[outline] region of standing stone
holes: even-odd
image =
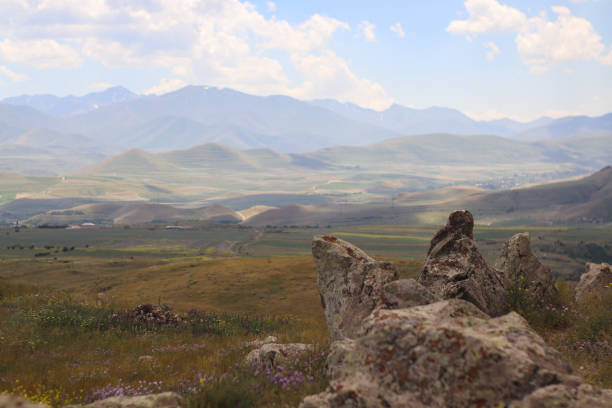
[[[548,266],[542,264],[532,250],[530,244],[530,236],[528,232],[513,235],[504,245],[498,264],[505,277],[507,288],[511,285],[518,286],[523,290],[527,289],[527,293],[534,299],[544,299],[552,297],[556,294],[556,290],[551,270]]]
[[[600,264],[590,263],[586,263],[586,272],[580,276],[580,280],[576,288],[575,296],[577,301],[581,301],[593,295],[602,295],[607,291],[612,292],[612,269],[610,265],[605,263]]]
[[[380,262],[373,259],[360,249],[349,243],[335,237],[327,236],[313,238],[312,251],[318,272],[317,282],[332,341],[355,337],[363,321],[381,302],[382,289],[385,284],[397,279],[397,273],[391,262]]]
[[[539,388],[573,379],[570,365],[557,351],[547,345],[520,315],[513,312],[497,318],[491,318],[472,304],[457,298],[420,306],[395,310],[377,310],[364,321],[362,336],[356,339],[334,342],[328,361],[330,381],[329,391],[305,398],[300,408],[388,407],[434,408],[459,407],[502,407],[521,400]]]
[[[424,267],[417,281],[427,288],[436,296],[446,299],[457,298],[466,300],[474,304],[487,314],[496,315],[506,311],[504,282],[502,273],[489,265],[479,251],[473,239],[473,230],[474,222],[472,214],[466,210],[451,212],[447,224],[432,239]]]

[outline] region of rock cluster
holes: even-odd
[[[473,218],[467,210],[451,213],[448,223],[433,239],[423,271],[418,280],[392,281],[395,275],[381,273],[392,269],[391,265],[383,267],[358,248],[332,237],[314,238],[313,249],[319,275],[319,288],[333,340],[328,361],[328,373],[330,384],[328,391],[304,398],[300,408],[399,407],[519,407],[542,408],[554,406],[563,407],[597,407],[612,406],[612,390],[600,390],[584,384],[572,372],[568,363],[557,351],[547,345],[519,314],[512,312],[494,318],[488,314],[504,297],[505,275],[487,264],[473,243]],[[345,258],[346,248],[358,257]],[[353,283],[368,282],[356,287]]]
[[[580,280],[577,286],[575,295],[577,301],[581,301],[593,295],[602,295],[606,291],[612,291],[612,267],[608,264],[604,263],[600,264],[590,263],[586,263],[586,272],[580,276]]]
[[[125,323],[149,326],[176,326],[187,323],[182,317],[175,313],[173,313],[171,308],[167,305],[156,306],[149,304],[142,304],[133,309],[127,309],[120,312],[112,314],[110,317],[111,321],[121,323]]]
[[[484,312],[491,315],[497,315],[505,311],[505,287],[502,273],[489,265],[479,251],[473,239],[474,218],[469,211],[456,211],[450,214],[447,224],[434,237],[431,242],[423,269],[417,280],[437,296],[444,299],[458,298],[466,300],[474,304]]]
[[[500,258],[498,262],[498,266],[504,274],[507,286],[514,284],[519,284],[522,289],[527,289],[527,293],[534,299],[543,299],[550,298],[556,294],[556,290],[554,285],[554,281],[551,270],[548,266],[543,265],[531,249],[530,236],[528,232],[513,235],[504,245]]]

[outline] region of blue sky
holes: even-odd
[[[255,94],[286,94],[302,99],[333,98],[380,110],[394,103],[417,107],[440,106],[454,107],[476,118],[489,119],[507,116],[524,121],[544,115],[557,116],[572,114],[600,115],[612,111],[612,0],[501,1],[495,0],[439,1],[318,1],[162,0],[0,0],[0,98],[28,93],[81,94],[119,84],[139,93],[163,93],[191,83],[228,87]]]

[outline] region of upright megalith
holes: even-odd
[[[542,264],[531,248],[530,236],[528,232],[516,234],[505,243],[498,263],[498,267],[503,272],[506,282],[506,286],[514,286],[526,290],[530,297],[534,299],[543,299],[552,297],[556,294],[556,290],[551,270],[548,266]]]
[[[495,315],[506,311],[505,300],[506,295],[503,274],[488,264],[479,251],[473,239],[474,220],[472,214],[466,210],[451,212],[447,223],[432,239],[426,260],[422,271],[417,281],[427,288],[436,296],[446,299],[456,298],[465,300],[474,304],[483,311],[491,315]]]
[[[392,263],[376,261],[360,249],[349,243],[335,237],[327,236],[313,238],[312,251],[318,272],[317,283],[331,336],[332,340],[340,340],[346,338],[355,338],[363,320],[380,304],[384,285],[397,279],[397,273]]]
[[[581,275],[579,283],[576,287],[575,296],[577,301],[581,301],[593,295],[602,295],[608,291],[612,292],[612,267],[608,264],[604,263],[598,264],[590,262],[586,264],[586,272]]]

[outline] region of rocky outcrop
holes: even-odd
[[[577,301],[581,301],[593,295],[603,295],[607,291],[612,291],[612,270],[611,266],[605,263],[600,264],[590,263],[586,263],[586,272],[580,276],[580,280],[576,288],[575,296]]]
[[[261,364],[262,366],[269,367],[279,365],[285,365],[294,361],[303,355],[313,350],[313,345],[309,344],[295,343],[284,344],[268,343],[248,353],[243,363],[250,365],[255,364]]]
[[[471,302],[487,314],[496,315],[506,311],[505,302],[505,289],[503,276],[501,272],[490,266],[480,253],[473,239],[473,233],[474,221],[471,212],[463,210],[451,213],[447,223],[432,239],[424,267],[417,281],[430,290],[434,295],[445,299],[458,298]]]
[[[505,243],[498,263],[498,267],[503,272],[507,287],[510,286],[519,287],[527,292],[532,299],[543,299],[550,298],[556,294],[556,290],[551,270],[548,266],[543,265],[531,249],[530,236],[528,232],[516,234]]]
[[[32,402],[21,397],[5,394],[0,394],[0,408],[49,408],[49,405],[40,404]]]
[[[319,287],[333,341],[326,365],[331,387],[325,392],[307,397],[302,401],[301,408],[448,407],[515,408],[576,407],[612,407],[612,391],[598,389],[582,383],[580,378],[573,376],[570,365],[557,351],[547,345],[519,314],[513,312],[497,317],[489,316],[503,310],[505,291],[503,274],[487,264],[473,242],[473,217],[468,211],[457,211],[450,215],[448,223],[433,239],[423,271],[418,280],[393,280],[384,267],[354,246],[331,237],[314,238],[313,249],[319,273]],[[543,273],[525,249],[524,237],[517,240],[519,262],[527,254],[529,270]],[[512,259],[510,243],[505,258]],[[368,310],[373,310],[367,317],[361,318]]]
[[[305,399],[301,408],[326,407],[470,407],[474,406],[495,407],[522,399],[538,388],[561,383],[571,372],[571,368],[558,352],[551,348],[530,328],[525,320],[514,312],[498,318],[491,318],[470,303],[462,300],[452,299],[427,305],[395,310],[376,310],[363,324],[363,336],[354,340],[334,343],[328,364],[329,368],[331,391]]]
[[[182,396],[173,392],[167,392],[163,393],[138,396],[118,396],[100,400],[84,406],[70,406],[65,408],[180,408],[187,407],[187,404]]]
[[[429,290],[415,280],[413,279],[403,279],[401,280],[393,281],[387,284],[383,287],[382,300],[382,307],[388,309],[400,309],[432,303],[441,299],[432,294]]]
[[[318,278],[317,282],[330,333],[332,340],[340,340],[344,338],[355,338],[362,322],[374,309],[381,301],[382,289],[385,284],[397,279],[397,273],[390,262],[380,262],[373,259],[364,252],[351,244],[335,237],[325,236],[313,238],[312,251],[318,272]]]

